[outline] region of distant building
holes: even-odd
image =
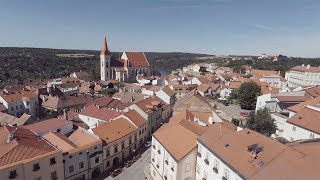
[[[103,81],[107,81],[113,79],[115,79],[121,82],[135,82],[138,74],[143,74],[147,76],[151,75],[150,74],[150,66],[148,61],[144,53],[142,52],[123,52],[123,53],[120,59],[115,59],[111,58],[110,51],[108,50],[106,38],[105,37],[103,44],[100,55],[100,59],[101,79]]]
[[[75,72],[71,74],[70,73],[70,77],[78,78],[79,79],[83,81],[92,81],[93,78],[92,75],[85,71],[78,71],[80,72]]]
[[[18,91],[6,93],[1,93],[0,96],[0,104],[1,104],[7,109],[7,113],[14,116],[19,117],[23,114],[26,113],[33,116],[37,116],[39,112],[39,100],[38,96],[35,91],[24,90],[22,91]]]
[[[296,66],[291,69],[285,74],[285,78],[288,82],[288,87],[309,86],[318,85],[320,85],[320,67],[312,67],[309,65],[305,66],[303,63],[301,66]]]

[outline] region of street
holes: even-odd
[[[150,155],[150,148],[148,148],[141,156],[141,158],[128,168],[124,169],[124,171],[120,174],[117,177],[113,178],[110,176],[104,179],[107,180],[140,180],[147,179],[147,178],[144,173],[145,169],[147,173],[149,173],[149,169]]]

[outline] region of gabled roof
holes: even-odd
[[[298,111],[295,115],[290,118],[287,122],[298,126],[304,129],[306,129],[315,133],[320,134],[320,111],[318,110],[316,110],[310,106],[306,106]]]
[[[28,129],[21,127],[13,127],[5,126],[0,128],[0,166],[3,166],[15,163],[21,164],[21,161],[37,158],[37,156],[45,155],[46,154],[57,150],[50,144],[41,137],[35,133]],[[7,142],[7,138],[11,132],[13,136],[9,143]]]
[[[124,137],[137,130],[137,128],[130,122],[127,119],[123,118],[118,118],[118,119],[102,124],[97,127],[92,129],[93,133],[100,137],[100,139],[104,141],[108,144],[109,143],[111,143]]]
[[[171,90],[169,86],[164,86],[166,87],[162,88],[162,92],[163,91],[170,97],[175,96],[176,93],[175,92]]]
[[[36,133],[40,134],[44,132],[51,131],[51,130],[59,128],[69,124],[72,124],[72,122],[64,119],[52,118],[53,119],[44,120],[39,122],[24,126],[27,129],[29,129]]]
[[[106,108],[102,108],[92,105],[88,105],[90,106],[86,106],[79,114],[90,117],[96,118],[102,120],[108,121],[120,115],[122,113],[117,112],[117,111]]]
[[[130,110],[122,115],[126,116],[129,119],[138,127],[139,127],[145,124],[146,122],[146,120],[135,110]]]
[[[305,72],[320,73],[320,67],[313,67],[309,66],[311,67],[305,66],[296,66],[294,67],[289,70],[294,71]]]
[[[142,52],[124,52],[127,56],[129,62],[129,66],[132,67],[148,67],[150,66],[148,61],[144,53]]]

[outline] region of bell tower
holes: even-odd
[[[110,76],[110,53],[108,49],[106,38],[107,37],[104,37],[104,41],[101,49],[100,58],[100,65],[101,79],[102,81],[106,81],[111,79]]]

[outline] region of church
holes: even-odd
[[[150,66],[148,61],[144,53],[142,52],[123,52],[120,58],[118,59],[113,58],[110,56],[110,52],[107,45],[106,37],[105,36],[104,41],[101,49],[100,58],[101,80],[102,81],[106,81],[114,79],[120,82],[136,82],[137,75],[141,75],[148,76],[150,75]]]

